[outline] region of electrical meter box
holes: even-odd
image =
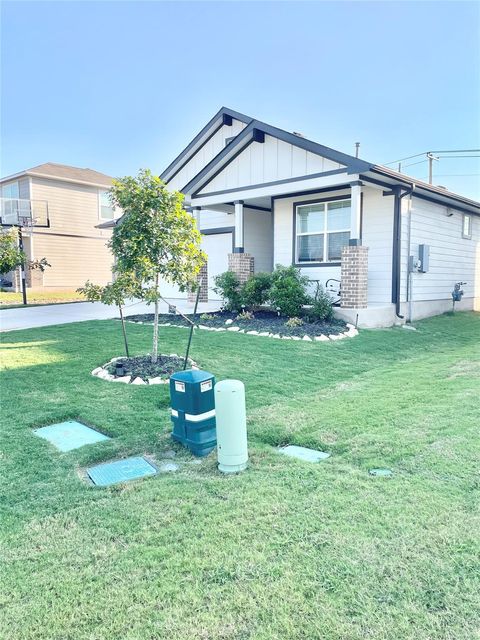
[[[214,393],[215,379],[214,375],[205,371],[197,370],[187,370],[172,374],[170,378],[171,417],[173,424],[172,438],[185,446],[196,456],[206,456],[216,447],[216,426]]]
[[[429,271],[429,260],[430,246],[426,244],[419,244],[419,259],[420,263],[419,270],[421,273],[425,273]]]

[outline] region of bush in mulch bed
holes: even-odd
[[[318,336],[322,334],[326,335],[343,333],[347,328],[343,320],[333,319],[326,321],[310,322],[305,318],[301,318],[297,321],[292,322],[290,318],[283,316],[279,316],[276,312],[267,310],[260,310],[253,313],[238,313],[226,311],[196,315],[195,324],[215,328],[226,327],[238,327],[246,331],[267,332],[284,336],[295,336],[302,338],[306,335],[310,337]],[[167,323],[178,326],[189,326],[183,317],[176,315],[162,314],[159,321],[161,325]],[[130,315],[127,319],[134,322],[153,322],[153,314],[145,314],[141,315]],[[193,315],[188,317],[193,319]],[[233,321],[226,324],[229,320]]]
[[[153,364],[149,355],[126,358],[120,358],[114,362],[110,363],[105,367],[109,374],[115,375],[117,364],[123,364],[124,376],[131,376],[132,381],[138,377],[147,382],[149,378],[161,377],[165,378],[169,377],[172,373],[182,370],[184,365],[184,357],[175,356],[159,355],[157,362]]]

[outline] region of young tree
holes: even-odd
[[[24,264],[26,257],[25,253],[18,247],[18,229],[13,226],[10,230],[0,232],[0,274],[4,274],[9,272]]]
[[[152,364],[158,360],[158,323],[161,277],[183,289],[197,287],[197,277],[201,267],[205,260],[205,255],[200,248],[201,236],[191,215],[183,209],[183,195],[178,192],[169,192],[162,180],[154,175],[148,170],[141,170],[137,177],[126,177],[115,181],[110,193],[112,204],[123,210],[124,214],[120,223],[115,226],[109,245],[116,259],[116,273],[134,272],[138,280],[142,285],[142,298],[155,305],[152,355]]]
[[[83,294],[91,302],[99,301],[107,305],[117,305],[121,321],[125,348],[127,359],[129,356],[129,352],[123,309],[127,298],[139,297],[140,293],[140,287],[135,278],[134,274],[124,273],[118,275],[115,281],[105,286],[97,285],[87,281],[83,287],[77,289],[78,292]]]

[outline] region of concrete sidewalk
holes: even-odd
[[[0,310],[0,331],[2,332],[14,330],[32,328],[91,320],[119,318],[118,308],[100,303],[81,302],[80,303],[44,305],[40,306]],[[154,307],[139,301],[132,300],[127,303],[124,310],[124,316],[146,313],[153,313]],[[194,304],[182,299],[169,299],[170,303],[176,306],[183,313],[193,313]],[[222,302],[218,300],[206,303],[199,303],[198,313],[218,310]],[[167,313],[168,308],[166,303],[160,302],[160,313]]]

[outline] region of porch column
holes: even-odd
[[[354,246],[361,245],[361,205],[362,181],[355,181],[350,184],[351,192],[351,207],[350,238],[349,245]]]
[[[238,279],[241,284],[245,283],[254,273],[254,257],[250,254],[244,252],[244,214],[243,201],[234,201],[235,211],[234,218],[235,230],[235,238],[233,252],[228,255],[228,270],[233,272],[237,275]]]
[[[235,211],[234,214],[235,234],[234,253],[244,253],[244,213],[243,206],[244,202],[240,200],[234,202]]]

